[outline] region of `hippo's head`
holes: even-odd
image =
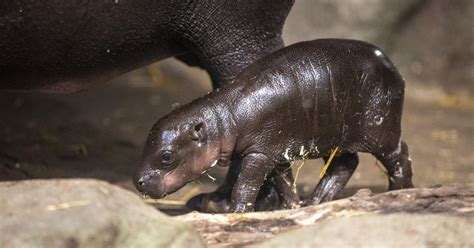
[[[134,183],[137,189],[143,194],[155,198],[161,198],[176,191],[189,182],[194,180],[211,167],[216,164],[219,157],[220,149],[219,143],[209,129],[209,123],[202,118],[194,118],[183,113],[176,114],[175,111],[159,120],[153,127],[147,140],[141,164],[134,177]]]

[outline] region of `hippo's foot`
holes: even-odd
[[[282,209],[286,208],[286,204],[283,198],[277,184],[276,186],[274,180],[270,179],[265,181],[264,185],[261,187],[255,205],[255,211],[269,211]]]
[[[408,147],[404,141],[400,141],[395,148],[390,147],[381,151],[381,152],[374,154],[382,163],[385,168],[386,168],[389,179],[389,190],[394,190],[408,188],[413,188],[414,186],[412,182],[412,171],[411,160],[409,154]]]
[[[269,211],[278,209],[295,208],[299,206],[300,201],[295,189],[294,188],[292,174],[288,164],[281,166],[286,170],[274,170],[264,182],[260,189],[256,199],[254,210],[257,211]],[[231,211],[231,198],[233,189],[237,179],[241,171],[242,160],[233,160],[225,179],[224,183],[214,192],[197,195],[189,200],[186,205],[188,209],[202,212],[213,213],[227,213]]]
[[[337,193],[343,189],[349,180],[353,173],[357,167],[358,163],[358,157],[356,153],[350,153],[346,152],[337,157],[334,158],[325,174],[316,187],[311,197],[304,202],[302,206],[316,205],[333,200]],[[328,157],[324,157],[324,159],[327,163]]]
[[[192,198],[186,203],[186,207],[191,210],[202,212],[211,213],[226,213],[230,212],[231,191],[227,192],[223,192],[219,190],[211,193],[206,193],[197,195]],[[266,182],[262,187],[257,198],[255,206],[255,211],[268,211],[286,208],[285,204],[281,201],[278,193],[273,183]]]
[[[225,213],[229,212],[230,206],[230,195],[224,195],[220,193],[216,192],[206,193],[197,195],[193,197],[186,203],[186,207],[191,210],[208,213]]]

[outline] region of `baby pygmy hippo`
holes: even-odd
[[[401,122],[404,94],[404,81],[392,63],[382,51],[370,44],[358,41],[337,39],[323,39],[298,43],[279,50],[259,60],[244,70],[231,85],[196,100],[173,111],[158,121],[153,127],[147,140],[142,163],[133,181],[140,192],[155,198],[160,198],[179,189],[187,183],[195,179],[215,165],[227,166],[233,159],[242,159],[242,168],[232,191],[230,212],[252,212],[259,189],[269,173],[277,168],[290,166],[288,161],[297,158],[327,158],[333,149],[338,151],[324,176],[320,181],[307,204],[316,204],[330,200],[345,186],[358,164],[357,152],[372,153],[388,170],[390,190],[413,187],[411,165],[407,146],[401,139]]]

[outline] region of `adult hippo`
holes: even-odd
[[[72,92],[88,88],[98,82],[102,82],[144,65],[173,56],[189,64],[201,67],[209,73],[215,87],[229,81],[244,68],[257,59],[283,46],[281,35],[282,27],[294,0],[224,1],[200,1],[146,0],[142,1],[124,0],[99,0],[95,1],[83,0],[61,1],[6,0],[0,3],[0,89],[27,90],[32,89],[51,92]]]
[[[144,65],[174,56],[188,64],[201,67],[210,74],[214,87],[218,87],[230,81],[250,63],[284,46],[281,36],[282,27],[294,0],[223,1],[123,0],[82,0],[60,1],[6,0],[0,2],[0,90],[36,90],[46,92],[73,92],[86,89],[94,85]],[[198,196],[191,204],[193,208],[215,211],[220,208],[219,203],[227,206],[230,196],[227,189],[233,186],[239,171],[238,166],[233,166],[229,173],[225,184],[215,193]],[[268,209],[278,198],[270,181],[266,193],[262,193],[262,209]]]

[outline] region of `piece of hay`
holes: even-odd
[[[304,146],[301,146],[299,155],[302,157],[302,161],[297,170],[293,184],[293,187],[296,187],[297,180],[301,169],[304,165],[308,155],[309,155],[310,151],[306,151],[304,148]]]
[[[190,190],[182,197],[179,199],[182,201],[186,201],[193,197],[193,196],[201,190],[200,187],[201,186],[198,186],[194,187]]]
[[[293,187],[296,187],[297,180],[301,169],[305,163],[306,159],[303,159],[300,165],[297,169],[297,170],[293,184]]]
[[[187,203],[184,201],[178,200],[160,199],[145,199],[144,202],[147,203],[151,203],[163,205],[183,206]]]
[[[207,173],[205,174],[210,178],[212,182],[216,181],[216,178]]]
[[[48,205],[46,208],[46,210],[50,211],[63,210],[71,208],[79,207],[88,205],[89,203],[89,201],[85,200],[78,200],[76,201],[66,202],[58,204],[52,205]]]
[[[329,158],[322,170],[319,176],[321,178],[325,175],[327,170],[333,159],[339,148],[340,147],[337,147],[333,149]]]

